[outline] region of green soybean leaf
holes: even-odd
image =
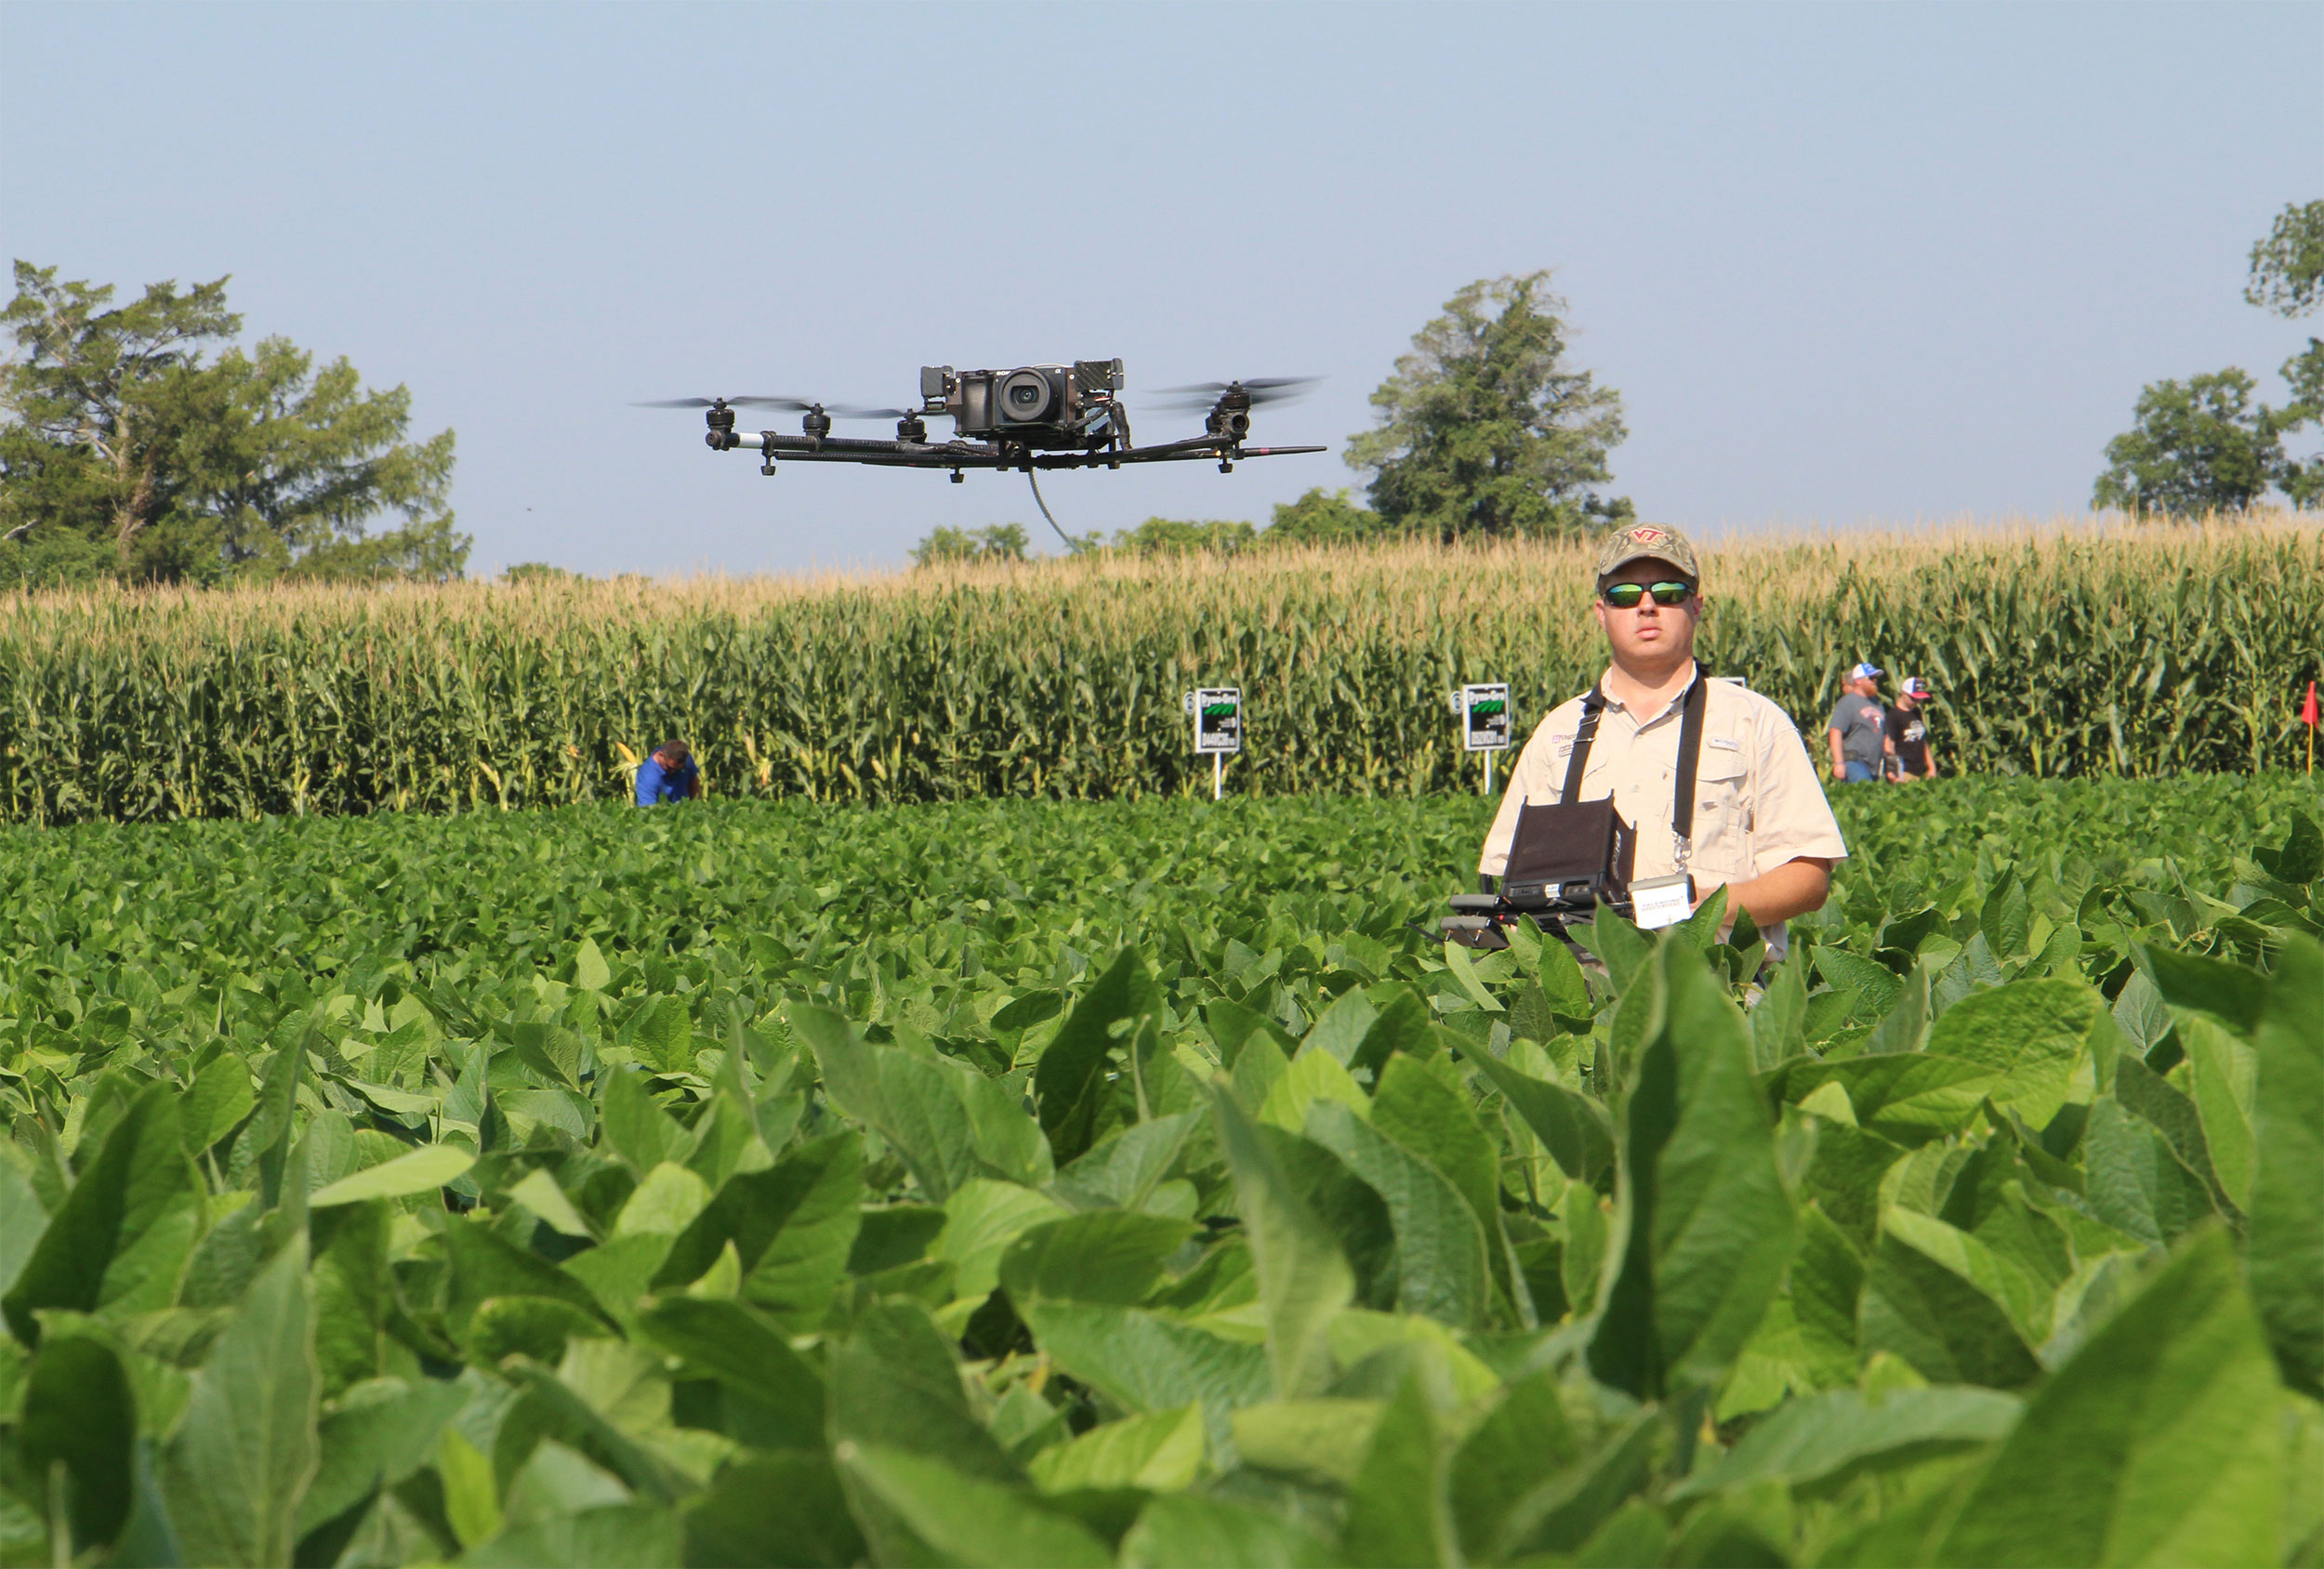
[[[1400,1051],[1418,1057],[1427,1055],[1433,1019],[1430,1007],[1419,989],[1406,982],[1393,982],[1370,988],[1367,994],[1379,1011],[1347,1065],[1352,1069],[1368,1069],[1376,1075],[1391,1057]]]
[[[1042,1349],[1063,1369],[1130,1412],[1168,1411],[1195,1401],[1221,1413],[1268,1399],[1272,1383],[1268,1353],[1263,1346],[1232,1340],[1155,1312],[1113,1305],[1035,1299],[1019,1310]]]
[[[600,1075],[603,1088],[599,1120],[605,1142],[640,1175],[650,1172],[667,1160],[683,1134],[678,1124],[663,1112],[646,1088],[641,1075],[613,1067]]]
[[[2255,1175],[2251,1206],[2247,1268],[2251,1291],[2287,1383],[2324,1400],[2324,945],[2295,936],[2279,955],[2256,1038],[2258,1064],[2254,1139]]]
[[[183,1416],[161,1456],[161,1479],[172,1523],[191,1562],[224,1565],[276,1565],[291,1561],[298,1505],[320,1462],[317,1415],[320,1381],[313,1352],[313,1325],[305,1249],[294,1240],[261,1272],[194,1375]]]
[[[865,1561],[867,1549],[830,1457],[819,1449],[746,1457],[722,1467],[707,1492],[690,1501],[683,1514],[684,1562],[692,1569],[841,1569]]]
[[[613,1569],[616,1566],[660,1565],[675,1562],[679,1547],[676,1517],[667,1510],[642,1503],[624,1503],[557,1514],[520,1525],[463,1553],[460,1562],[481,1569],[536,1569],[539,1565],[553,1564],[579,1569]]]
[[[1458,1564],[1461,1558],[1446,1497],[1446,1454],[1420,1374],[1408,1371],[1374,1431],[1371,1446],[1349,1491],[1347,1521],[1342,1535],[1342,1550],[1349,1563],[1374,1569],[1398,1569],[1416,1564]]]
[[[869,1309],[856,1320],[847,1338],[831,1351],[828,1365],[829,1405],[834,1439],[871,1446],[884,1446],[935,1457],[967,1474],[994,1481],[1015,1482],[1023,1473],[969,1406],[956,1346],[917,1304],[891,1300]]]
[[[1157,1185],[1165,1180],[1204,1118],[1202,1111],[1191,1110],[1155,1118],[1114,1131],[1056,1175],[1056,1190],[1068,1203],[1086,1207],[1107,1206],[1128,1209],[1142,1208]],[[1022,1126],[1034,1127],[1018,1114]]]
[[[1598,1101],[1550,1082],[1525,1075],[1503,1060],[1485,1051],[1469,1058],[1470,1061],[1508,1101],[1570,1180],[1592,1183],[1614,1159],[1613,1133],[1604,1112]]]
[[[1918,1053],[1905,1053],[1793,1065],[1782,1079],[1784,1098],[1798,1102],[1826,1084],[1839,1084],[1848,1095],[1857,1125],[1898,1143],[1916,1145],[1964,1129],[1974,1119],[1994,1077],[1993,1070],[1980,1064]]]
[[[10,1291],[48,1225],[48,1217],[35,1186],[12,1165],[0,1160],[0,1299]]]
[[[1751,1071],[1750,1045],[1742,1017],[1700,955],[1685,945],[1665,943],[1649,964],[1662,970],[1669,995],[1662,1024],[1644,1045],[1629,1075],[1620,1171],[1625,1239],[1606,1308],[1590,1348],[1590,1365],[1601,1379],[1645,1399],[1670,1390],[1715,1384],[1759,1324],[1790,1255],[1794,1230],[1792,1203],[1776,1166],[1773,1121]]]
[[[437,1144],[419,1148],[324,1186],[309,1196],[309,1208],[323,1208],[378,1198],[397,1198],[442,1188],[464,1175],[475,1163],[474,1154],[455,1146]]]
[[[1308,1137],[1338,1156],[1386,1203],[1396,1240],[1399,1312],[1421,1313],[1459,1329],[1483,1328],[1490,1313],[1491,1286],[1486,1237],[1464,1196],[1429,1163],[1379,1132],[1342,1105],[1321,1101],[1309,1108]]]
[[[1324,1569],[1341,1561],[1327,1543],[1281,1515],[1214,1498],[1166,1492],[1150,1498],[1121,1544],[1119,1563],[1126,1569]]]
[[[1510,1512],[1540,1476],[1574,1464],[1580,1458],[1580,1444],[1562,1406],[1555,1373],[1542,1369],[1509,1383],[1499,1403],[1460,1444],[1452,1460],[1448,1479],[1450,1507],[1461,1544],[1472,1560],[1484,1558],[1499,1536]]]
[[[1986,1093],[1997,1106],[2014,1107],[2032,1127],[2045,1126],[2067,1099],[2076,1098],[2076,1068],[2082,1067],[2080,1099],[2087,1099],[2094,1086],[2094,1070],[2084,1061],[2084,1040],[2107,1006],[2102,995],[2078,980],[2021,981],[1965,998],[1942,1015],[1929,1033],[1927,1055],[1972,1063],[1994,1075]]]
[[[1391,1058],[1380,1075],[1371,1101],[1374,1127],[1430,1165],[1455,1187],[1471,1207],[1493,1252],[1496,1276],[1507,1292],[1510,1288],[1505,1250],[1501,1244],[1498,1144],[1461,1095],[1411,1057]]]
[[[802,1006],[786,1010],[793,1026],[812,1045],[827,1094],[847,1115],[874,1128],[891,1144],[931,1202],[943,1203],[958,1185],[980,1173],[970,1114],[948,1076],[950,1070],[894,1047],[874,1046],[860,1040],[848,1022],[825,1010]]]
[[[1859,1343],[1865,1353],[1885,1350],[1903,1359],[1931,1381],[2014,1389],[2033,1382],[2041,1368],[2012,1314],[1988,1288],[1893,1233],[1883,1236],[1866,1265],[1859,1297]],[[1926,1220],[1920,1233],[1951,1233],[1942,1252],[1950,1259],[1971,1252],[1990,1264],[1983,1246],[1937,1221]],[[1999,1267],[1984,1270],[1998,1290]]]
[[[2000,1391],[1971,1388],[1897,1389],[1879,1397],[1853,1389],[1830,1391],[1789,1402],[1750,1430],[1722,1459],[1684,1480],[1668,1495],[1677,1500],[1775,1481],[1788,1487],[1831,1491],[1861,1473],[1913,1465],[1933,1456],[1999,1441],[2014,1428],[2024,1406],[2018,1398]]]
[[[82,1547],[113,1542],[130,1515],[138,1424],[136,1404],[127,1375],[113,1350],[86,1334],[47,1336],[24,1379],[15,1433],[18,1470],[46,1511],[52,1467],[62,1467],[66,1488],[64,1496],[73,1541]]]
[[[1329,1357],[1325,1332],[1331,1318],[1351,1300],[1354,1278],[1339,1245],[1286,1175],[1259,1133],[1259,1129],[1227,1094],[1214,1088],[1209,1098],[1219,1139],[1233,1172],[1242,1218],[1250,1239],[1267,1328],[1267,1351],[1277,1398],[1295,1398],[1318,1387],[1327,1373]]]
[[[363,1502],[379,1489],[396,1486],[430,1459],[443,1428],[468,1402],[473,1391],[464,1384],[423,1378],[410,1384],[400,1378],[382,1378],[362,1385],[343,1397],[337,1410],[321,1420],[318,1436],[319,1470],[301,1498],[295,1529],[300,1539]]]
[[[2281,1397],[2265,1334],[2242,1286],[2228,1238],[2214,1229],[2191,1242],[2156,1280],[2083,1346],[2031,1400],[2022,1418],[1964,1504],[1936,1554],[1941,1564],[2273,1563],[2280,1561],[2284,1483],[2281,1425],[2270,1418]]]
[[[1352,989],[1334,1001],[1314,1023],[1302,1044],[1326,1051],[1343,1066],[1352,1066],[1371,1030],[1380,1018],[1380,1010],[1361,989]]]
[[[183,1151],[175,1085],[158,1080],[137,1094],[39,1236],[1,1305],[17,1338],[31,1346],[39,1337],[34,1313],[46,1309],[135,1313],[170,1305],[202,1226],[204,1187]]]
[[[1168,1263],[1195,1229],[1192,1225],[1164,1217],[1117,1210],[1104,1210],[1044,1221],[1013,1239],[999,1263],[999,1280],[1019,1305],[1046,1299],[1131,1306],[1142,1301],[1162,1283]]]
[[[731,1242],[743,1272],[741,1296],[798,1334],[818,1326],[842,1277],[862,1219],[862,1139],[853,1131],[843,1131],[798,1146],[770,1168],[733,1177],[678,1236],[652,1285],[658,1291],[686,1286],[709,1270]]]
[[[2180,1025],[2180,1039],[2189,1071],[2191,1093],[2214,1175],[2225,1197],[2239,1212],[2249,1207],[2255,1173],[2256,1153],[2252,1129],[2257,1060],[2253,1047],[2204,1017],[2193,1016]]]
[[[737,1440],[760,1449],[820,1449],[825,1437],[825,1392],[822,1378],[767,1321],[738,1302],[673,1296],[651,1303],[637,1314],[637,1335],[720,1385],[725,1403],[726,1431]]]
[[[2207,1013],[2238,1033],[2249,1035],[2257,1026],[2267,1005],[2266,981],[2254,971],[2224,960],[2146,944],[2133,944],[2133,956],[2170,1006]]]
[[[1177,1409],[1136,1416],[1100,1425],[1063,1444],[1044,1451],[1032,1461],[1032,1477],[1045,1492],[1057,1493],[1078,1488],[1142,1488],[1170,1491],[1191,1485],[1202,1470],[1207,1444],[1201,1405],[1192,1403]]]
[[[2125,1110],[2114,1097],[2102,1097],[2093,1106],[2082,1140],[2086,1193],[2093,1214],[2106,1224],[2139,1241],[2158,1246],[2174,1242],[2199,1221],[2216,1213],[2205,1183],[2176,1158],[2164,1136],[2149,1123]]]
[[[944,1563],[1000,1566],[1051,1566],[1055,1569],[1110,1569],[1114,1556],[1103,1541],[1076,1522],[1034,1505],[1033,1495],[963,1472],[929,1455],[842,1440],[834,1452],[851,1485],[870,1496]],[[900,1544],[887,1544],[882,1559],[892,1557]]]
[[[1055,1163],[1062,1167],[1095,1143],[1105,1101],[1107,1065],[1118,1035],[1125,1040],[1159,1004],[1135,946],[1126,948],[1076,1005],[1037,1064],[1033,1084],[1041,1128],[1050,1140]]]
[[[486,1300],[496,1298],[535,1297],[559,1300],[589,1314],[602,1314],[587,1286],[537,1255],[517,1246],[479,1222],[456,1219],[448,1222],[442,1233],[451,1277],[444,1320],[456,1337],[465,1338],[470,1320]]]

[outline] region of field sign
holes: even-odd
[[[1464,685],[1459,691],[1458,711],[1463,721],[1464,749],[1470,751],[1492,751],[1505,749],[1510,745],[1510,717],[1509,688],[1506,683]]]
[[[1241,693],[1239,688],[1199,689],[1187,695],[1186,705],[1194,719],[1194,749],[1196,755],[1236,755],[1242,747]]]

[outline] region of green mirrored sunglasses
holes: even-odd
[[[1684,603],[1696,593],[1692,585],[1679,581],[1665,581],[1647,586],[1632,583],[1613,584],[1602,590],[1601,598],[1614,608],[1627,610],[1635,607],[1649,594],[1658,606],[1674,607]]]

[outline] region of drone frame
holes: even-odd
[[[1246,447],[1253,395],[1240,382],[1227,385],[1206,418],[1205,435],[1142,447],[1131,442],[1127,416],[1114,400],[1099,401],[1077,427],[1047,425],[1027,429],[1028,441],[926,440],[926,426],[918,412],[902,415],[896,440],[867,440],[829,435],[833,416],[820,403],[809,405],[802,418],[802,435],[737,430],[735,410],[725,399],[714,400],[706,412],[706,443],[713,451],[754,450],[762,454],[761,474],[775,474],[778,460],[856,464],[873,467],[950,470],[953,482],[963,482],[966,469],[1034,472],[1037,469],[1118,468],[1124,464],[1215,459],[1223,473],[1242,459],[1326,452],[1325,445]]]

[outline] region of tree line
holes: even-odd
[[[210,585],[289,577],[446,579],[460,576],[470,545],[446,505],[456,455],[452,430],[412,442],[407,389],[367,389],[344,356],[318,367],[314,355],[279,336],[242,348],[243,318],[226,306],[227,277],[180,289],[174,281],[151,284],[138,299],[115,305],[114,291],[17,260],[14,298],[0,316],[14,349],[0,368],[0,587],[115,581]],[[373,533],[382,513],[401,521]]]

